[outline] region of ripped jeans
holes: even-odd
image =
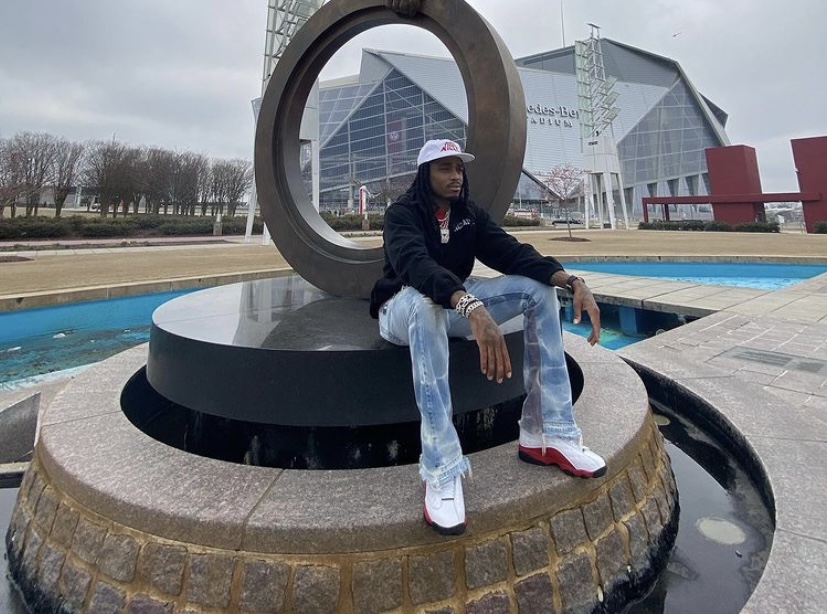
[[[468,321],[453,310],[441,307],[411,287],[405,287],[381,307],[379,317],[380,335],[392,344],[410,346],[415,398],[421,415],[421,437],[420,476],[437,488],[446,485],[457,475],[467,473],[471,466],[462,451],[452,419],[452,406],[448,375],[449,337],[470,337],[471,331]],[[523,375],[526,394],[520,424],[522,430],[535,435],[542,434],[544,440],[555,438],[578,443],[582,434],[574,419],[571,391],[563,348],[557,295],[554,288],[522,276],[502,276],[495,278],[469,278],[464,284],[468,292],[480,299],[495,321],[500,324],[522,314],[524,319],[524,360]]]

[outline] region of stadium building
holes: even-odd
[[[320,203],[322,211],[353,208],[361,186],[365,186],[379,209],[409,184],[416,167],[416,155],[426,139],[448,137],[464,144],[468,112],[466,96],[459,70],[452,59],[364,49],[359,75],[321,84],[319,95]],[[621,173],[624,198],[632,218],[642,218],[641,198],[648,196],[698,196],[710,193],[704,149],[729,145],[725,129],[727,114],[697,91],[676,61],[605,38],[600,40],[606,77],[612,78],[618,112],[612,123]],[[535,179],[565,162],[584,169],[574,46],[515,60],[525,93],[527,125],[527,142],[520,184],[514,196],[514,207],[536,207],[548,198]],[[613,200],[616,208],[621,196],[615,189]]]

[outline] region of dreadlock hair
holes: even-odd
[[[434,204],[434,198],[430,183],[430,163],[424,163],[418,166],[417,173],[412,183],[405,193],[409,196],[414,197],[422,203]],[[451,200],[452,204],[455,202],[466,206],[468,199],[468,179],[463,165],[463,183],[459,195]]]

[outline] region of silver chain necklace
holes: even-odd
[[[450,234],[449,226],[450,214],[450,210],[448,210],[444,218],[439,220],[441,243],[445,244],[449,242]]]

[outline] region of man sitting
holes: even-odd
[[[585,308],[593,327],[588,340],[594,346],[600,335],[600,313],[592,294],[582,279],[568,274],[556,259],[542,256],[530,245],[522,244],[492,221],[486,212],[469,199],[469,187],[464,165],[475,159],[452,140],[428,140],[419,152],[417,175],[409,189],[386,210],[384,226],[384,275],[373,287],[370,308],[372,317],[379,319],[380,335],[389,342],[410,347],[415,397],[421,416],[421,441],[420,474],[426,484],[424,515],[427,522],[440,534],[461,534],[467,527],[461,478],[471,469],[453,425],[448,373],[449,337],[473,336],[479,347],[481,373],[499,383],[512,376],[510,357],[499,325],[522,313],[524,320],[525,355],[523,376],[526,393],[520,424],[518,455],[523,462],[556,466],[571,475],[587,478],[601,476],[607,471],[603,459],[583,445],[581,432],[574,419],[570,386],[563,349],[558,300],[554,286],[568,288],[573,292],[575,323]],[[503,274],[493,279],[470,278],[475,259]]]

